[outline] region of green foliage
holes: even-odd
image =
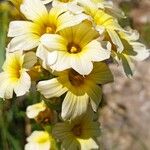
[[[1,2],[0,5],[0,69],[4,61],[6,42],[6,37],[8,25],[9,19],[8,17],[9,13],[8,9],[7,8],[7,4],[6,7],[4,3],[4,6]]]
[[[5,101],[1,100],[0,103],[0,116],[1,114],[0,121],[0,145],[1,145],[0,149],[3,150],[20,150],[22,149],[22,145],[24,142],[22,137],[24,136],[24,130],[22,130],[24,125],[24,121],[25,113],[19,110],[18,106],[17,101],[14,100],[13,103],[10,101]],[[18,140],[19,138],[20,140],[20,141]]]

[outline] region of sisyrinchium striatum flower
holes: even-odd
[[[48,132],[44,131],[35,131],[27,138],[27,142],[28,142],[25,146],[25,150],[50,150],[51,148],[51,138]]]
[[[110,58],[110,56],[111,46],[109,42],[107,43],[102,43],[96,39],[98,38],[98,33],[92,28],[91,23],[86,21],[76,26],[65,29],[60,31],[58,35],[46,34],[41,37],[41,41],[42,45],[46,48],[46,50],[44,49],[42,50],[48,52],[46,53],[48,54],[43,57],[42,55],[42,51],[38,51],[38,57],[42,56],[41,59],[45,62],[49,62],[49,58],[50,59],[55,56],[54,55],[54,51],[56,56],[55,55],[56,60],[54,64],[49,64],[49,66],[52,70],[61,71],[65,70],[66,69],[72,68],[80,74],[85,75],[87,75],[92,71],[93,67],[93,62],[97,62],[105,60]]]
[[[49,10],[47,10],[45,5],[39,0],[25,0],[21,6],[20,5],[20,10],[27,20],[22,20],[14,21],[10,22],[8,34],[8,37],[13,37],[8,46],[9,46],[9,51],[11,52],[16,51],[20,49],[25,50],[30,50],[39,46],[40,42],[40,37],[44,34],[46,33],[55,34],[59,31],[65,28],[76,25],[86,19],[87,19],[87,15],[86,15],[82,13],[75,15],[72,13],[66,11],[68,10],[64,7],[54,7]]]
[[[54,127],[52,131],[52,132],[56,138],[58,138],[62,143],[61,148],[67,150],[91,150],[93,149],[98,150],[99,148],[98,143],[97,145],[96,139],[99,135],[100,137],[100,132],[99,123],[96,121],[94,121],[94,116],[93,112],[89,109],[86,113],[81,116],[74,119],[74,120],[62,122],[63,123],[57,123]]]
[[[102,96],[102,90],[100,85],[106,84],[107,83],[113,81],[113,77],[111,73],[111,72],[106,64],[101,62],[97,62],[99,63],[94,63],[94,67],[92,72],[88,75],[84,76],[79,74],[79,73],[72,69],[68,69],[64,71],[60,72],[56,72],[55,75],[59,77],[44,81],[40,81],[37,86],[37,90],[41,92],[46,98],[58,97],[64,94],[65,93],[67,93],[62,104],[62,110],[61,115],[64,120],[69,119],[76,118],[74,117],[79,116],[82,114],[87,111],[88,105],[90,103],[91,103],[93,110],[96,111],[100,103]]]
[[[30,104],[26,109],[26,117],[32,119],[31,125],[29,120],[26,118],[27,133],[27,137],[25,146],[25,150],[84,150],[101,149],[98,143],[97,137],[100,136],[100,125],[98,122],[98,110],[101,109],[101,100],[105,100],[103,96],[103,85],[111,82],[115,79],[111,69],[110,64],[117,64],[123,66],[125,74],[130,78],[133,74],[132,69],[134,65],[134,61],[142,61],[149,57],[150,51],[145,45],[140,42],[139,33],[129,27],[123,28],[119,23],[120,17],[124,18],[126,17],[123,11],[116,7],[112,1],[104,0],[8,0],[13,4],[21,19],[17,19],[11,20],[8,29],[8,44],[6,50],[6,58],[0,74],[0,98],[7,100],[11,99],[12,104],[16,98],[26,102],[22,104]]]
[[[14,53],[7,53],[6,60],[4,63],[3,68],[2,66],[3,71],[4,72],[0,73],[0,97],[5,99],[9,99],[13,97],[13,93],[14,91],[17,96],[21,96],[28,92],[30,92],[29,91],[31,84],[31,80],[29,74],[26,72],[37,62],[36,57],[34,52],[31,52],[24,54],[21,52],[16,52]]]

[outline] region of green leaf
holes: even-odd
[[[62,101],[61,98],[56,98],[58,97],[47,99],[42,96],[42,100],[44,100],[45,104],[51,109],[53,109],[60,112],[61,110]]]

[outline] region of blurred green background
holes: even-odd
[[[34,92],[32,93],[26,97],[18,98],[16,101],[16,98],[15,98],[11,100],[3,101],[5,100],[0,100],[0,150],[22,150],[25,143],[26,143],[25,138],[30,134],[31,130],[31,128],[39,128],[33,123],[35,122],[30,121],[26,118],[25,111],[27,106],[37,101],[38,100],[38,96],[39,95]],[[117,5],[123,9],[128,17],[127,19],[121,19],[120,22],[123,26],[128,26],[128,25],[132,26],[132,28],[136,29],[140,32],[141,36],[141,41],[147,45],[149,48],[150,46],[150,17],[149,19],[150,13],[150,4],[145,0],[138,1],[138,0],[125,1],[121,0],[117,0],[116,2],[115,0],[116,6]],[[0,65],[1,67],[5,59],[5,48],[9,40],[7,37],[7,33],[8,27],[10,21],[13,20],[21,18],[21,17],[15,8],[8,2],[3,0],[4,1],[0,1]],[[103,143],[104,147],[104,149],[108,150],[112,150],[113,149],[105,145],[105,143]],[[125,150],[133,150],[135,149],[126,148],[128,149],[123,149]],[[145,147],[143,147],[147,150],[149,148]],[[115,148],[115,150],[123,150],[119,149]],[[143,150],[139,148],[135,150]],[[101,121],[104,123],[106,122]]]

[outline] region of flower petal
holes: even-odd
[[[53,79],[45,81],[40,81],[37,86],[37,90],[47,98],[58,97],[65,93],[67,90],[65,87],[58,82],[57,78],[53,78]]]
[[[45,103],[42,101],[42,102],[32,105],[28,106],[26,112],[28,118],[34,118],[38,116],[38,114],[46,109]]]
[[[39,44],[39,39],[38,35],[32,34],[28,33],[30,34],[26,34],[19,36],[13,38],[8,45],[8,52],[13,52],[19,50],[26,50],[24,51],[30,50],[38,46]]]
[[[47,67],[45,66],[50,66],[54,64],[56,61],[58,56],[57,51],[54,51],[50,52],[41,44],[40,44],[36,52],[37,57],[38,57],[43,61],[42,65],[46,70]]]
[[[47,4],[53,1],[54,0],[40,0],[44,3],[42,4]]]
[[[89,62],[89,57],[85,56],[87,55],[82,55],[80,54],[78,55],[78,54],[74,56],[73,54],[71,60],[70,58],[71,62],[71,67],[80,74],[84,75],[88,75],[92,70],[93,68],[93,64],[90,60]]]
[[[54,127],[52,131],[52,134],[59,139],[62,140],[66,139],[71,137],[70,128],[71,130],[70,124],[64,123],[57,123]]]
[[[43,3],[39,0],[24,0],[24,2],[21,6],[20,8],[21,12],[25,15],[27,19],[34,21],[40,21],[40,19],[43,20],[45,20],[46,17],[48,17],[48,13],[46,8]]]
[[[146,49],[145,45],[141,43],[137,42],[131,42],[132,47],[133,45],[133,49],[136,53],[137,51],[137,55],[136,55],[132,57],[131,55],[132,58],[138,61],[142,61],[149,57],[150,55],[150,50],[148,49]]]
[[[5,72],[1,72],[3,73],[0,73],[0,97],[5,99],[9,99],[13,97],[13,91],[14,85],[12,84],[10,84],[9,79],[7,78],[9,78],[7,74]]]
[[[90,89],[89,87],[87,91],[86,91],[91,100],[90,102],[94,111],[96,112],[100,103],[100,102],[102,98],[102,89],[97,85],[92,85],[91,83]]]
[[[71,128],[70,124],[64,123],[57,123],[54,127],[52,131],[53,135],[62,141],[61,149],[71,150],[75,150],[79,149],[80,146],[79,143],[75,138],[70,131],[71,129]]]
[[[50,51],[56,50],[59,51],[65,51],[67,48],[67,43],[66,38],[65,40],[62,36],[54,34],[44,34],[41,38],[41,40],[40,40],[43,45],[44,46]]]
[[[81,148],[82,150],[86,150],[97,149],[98,150],[99,147],[97,143],[91,138],[89,139],[80,139],[78,140],[81,146]]]
[[[113,80],[113,76],[110,69],[109,68],[105,63],[101,62],[95,62],[94,65],[94,67],[91,73],[88,77],[89,79],[98,84],[105,84],[109,82],[112,82]]]
[[[61,15],[60,16],[58,19],[57,25],[58,25],[57,31],[59,31],[68,27],[71,27],[76,25],[89,18],[88,17],[88,16],[84,14],[80,13],[82,14],[76,14],[76,15],[69,13],[71,12],[67,12]]]
[[[117,33],[116,32],[116,31],[109,29],[107,29],[107,31],[114,45],[115,44],[117,48],[117,51],[121,53],[124,49],[124,47]]]
[[[110,58],[110,52],[111,54],[110,50],[104,49],[101,44],[101,43],[95,40],[94,40],[88,44],[84,47],[82,51],[83,51],[84,54],[85,52],[84,57],[90,58],[91,61],[102,61]]]
[[[75,14],[79,14],[84,11],[84,9],[78,5],[77,5],[75,1],[71,2],[73,3],[68,3],[67,5],[68,11],[69,11]]]
[[[34,25],[34,23],[27,21],[12,21],[11,23],[10,21],[8,33],[8,37],[12,37],[19,36],[24,34],[31,33],[31,29]]]
[[[82,47],[83,47],[93,40],[99,37],[99,36],[98,32],[93,29],[91,23],[87,21],[83,22],[76,26],[72,27],[72,31],[73,39],[75,43],[79,43],[81,46]],[[86,31],[85,29],[86,27]]]
[[[29,69],[35,65],[37,61],[37,58],[35,53],[33,52],[27,52],[29,53],[25,53],[24,58],[23,68]]]
[[[67,139],[63,141],[62,146],[61,144],[62,149],[69,150],[76,150],[80,149],[80,143],[74,138],[67,138]]]
[[[87,1],[83,0],[79,0],[78,2],[80,6],[81,5],[83,7],[88,14],[92,15],[96,12],[94,11],[97,11],[98,7],[97,6],[94,2],[90,0],[85,0]]]
[[[73,119],[82,114],[86,112],[88,106],[89,100],[89,98],[87,94],[86,94],[79,96],[72,94],[74,93],[68,92],[62,104],[62,110],[61,115],[64,120]]]
[[[22,71],[21,76],[17,84],[14,88],[15,94],[16,92],[17,97],[20,96],[21,96],[27,93],[27,91],[28,93],[31,85],[31,80],[29,75],[27,75],[29,74],[24,71]]]
[[[27,138],[27,142],[28,142],[25,146],[25,150],[34,150],[32,149],[39,150],[49,150],[51,146],[51,143],[49,133],[44,131],[35,131]]]
[[[61,71],[68,69],[71,67],[70,62],[71,62],[71,58],[70,58],[68,53],[66,52],[60,51],[59,50],[58,55],[56,62],[52,65],[50,67],[52,70]]]

